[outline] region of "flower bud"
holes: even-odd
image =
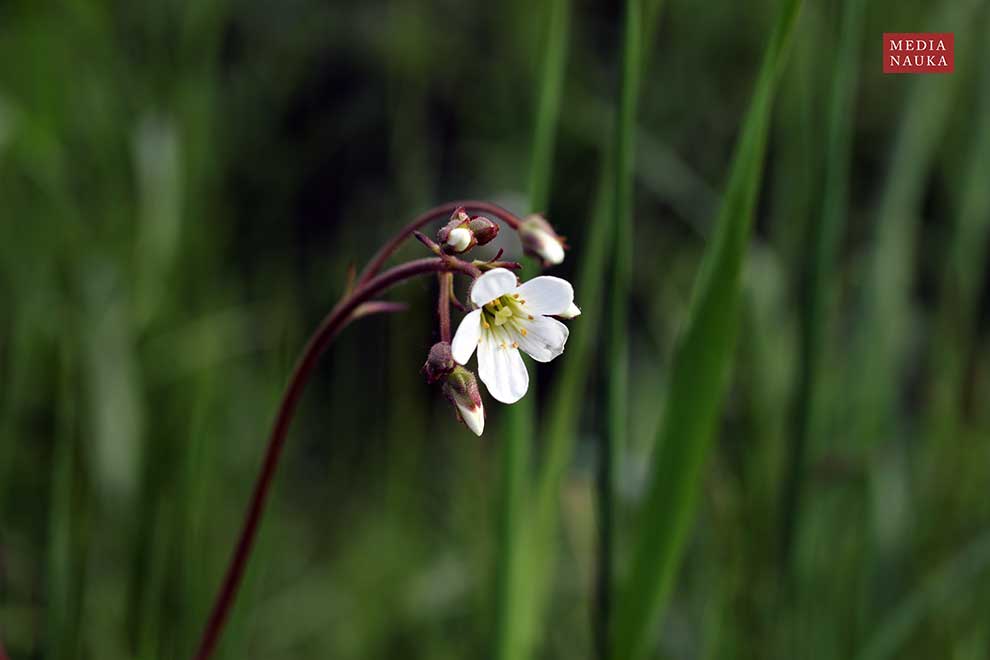
[[[565,319],[573,319],[581,314],[581,310],[572,302],[568,308],[565,312],[555,315],[560,318]]]
[[[564,259],[564,250],[565,246],[564,239],[556,233],[551,225],[540,215],[529,215],[519,226],[518,231],[525,252],[541,260],[545,266],[560,264]]]
[[[445,252],[457,254],[465,252],[478,244],[477,240],[470,228],[470,218],[463,207],[459,207],[453,213],[448,223],[440,229],[437,235],[438,242],[442,245]]]
[[[481,437],[484,428],[485,414],[477,382],[473,373],[458,365],[452,370],[443,386],[443,393],[454,406],[458,420],[464,422],[472,432]]]
[[[499,232],[499,225],[485,216],[479,216],[470,220],[468,226],[477,241],[477,245],[484,245],[495,239]]]
[[[447,342],[437,342],[431,349],[427,360],[422,370],[428,383],[434,384],[448,377],[454,369],[456,365],[452,356],[451,345]]]
[[[461,253],[465,251],[470,247],[474,237],[470,229],[463,227],[457,227],[450,231],[445,245],[451,249],[455,253]]]

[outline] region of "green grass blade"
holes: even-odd
[[[708,455],[726,381],[737,328],[742,266],[747,248],[759,185],[761,180],[776,80],[786,43],[794,25],[800,3],[796,0],[784,0],[766,51],[753,96],[736,151],[713,241],[705,253],[686,325],[674,352],[668,397],[659,431],[653,474],[649,484],[630,572],[619,586],[612,640],[613,657],[625,660],[638,660],[647,654],[655,625],[662,613],[669,594],[692,517],[703,466]]]
[[[961,76],[953,75],[919,76],[903,105],[905,109],[891,156],[889,175],[880,200],[875,229],[875,243],[869,256],[866,288],[862,302],[863,317],[853,350],[853,358],[857,368],[849,374],[850,388],[855,404],[851,433],[852,446],[867,451],[896,430],[897,417],[894,412],[903,380],[902,363],[910,336],[911,318],[911,283],[925,182],[933,165],[937,149],[949,122]],[[931,25],[942,25],[949,31],[964,25],[977,3],[965,1],[942,6],[931,21]],[[956,55],[963,62],[967,44],[960,42]]]
[[[972,588],[982,574],[990,568],[990,534],[984,534],[971,542],[905,599],[876,627],[869,641],[854,660],[881,660],[898,657],[897,652],[908,639],[917,625],[923,621],[926,614],[947,604],[958,600],[966,595],[975,596],[977,591]]]
[[[807,222],[806,259],[810,265],[804,288],[803,305],[800,320],[800,342],[797,386],[794,399],[792,444],[790,448],[789,465],[781,502],[782,520],[781,534],[782,557],[788,562],[797,518],[800,514],[801,486],[804,480],[803,468],[811,433],[814,409],[825,348],[827,306],[838,278],[836,271],[841,238],[844,234],[848,209],[849,179],[855,98],[865,5],[861,0],[845,0],[836,50],[837,56],[832,85],[828,116],[826,157],[820,221]]]
[[[613,203],[611,277],[609,320],[603,353],[604,375],[606,384],[605,429],[601,435],[598,458],[597,497],[598,528],[596,610],[594,617],[598,655],[602,658],[609,657],[609,633],[612,607],[614,514],[613,496],[617,458],[628,435],[628,403],[629,354],[628,327],[634,232],[632,216],[634,188],[636,110],[638,105],[642,59],[642,9],[640,0],[627,0],[626,5],[621,73],[619,110],[616,119],[616,153]]]
[[[928,448],[935,452],[948,444],[945,440],[957,437],[964,392],[964,372],[966,357],[972,348],[974,315],[979,308],[978,301],[981,274],[985,272],[987,261],[986,241],[990,228],[990,153],[990,70],[984,70],[977,80],[982,86],[978,103],[978,122],[968,158],[958,217],[941,276],[939,302],[935,323],[934,346],[931,357],[931,381],[932,395],[926,414],[927,418]],[[942,461],[934,460],[936,468]]]
[[[506,410],[507,428],[501,449],[502,491],[502,507],[499,525],[499,556],[496,571],[496,637],[495,658],[506,660],[527,657],[531,652],[536,636],[536,618],[532,609],[539,600],[535,595],[526,555],[532,552],[532,538],[524,508],[527,497],[531,463],[530,450],[534,437],[535,417],[535,379],[531,379],[530,394]],[[553,0],[549,6],[543,66],[541,77],[530,174],[530,210],[545,213],[549,198],[553,159],[565,71],[570,7],[569,0]],[[521,274],[524,279],[531,275],[526,269]]]

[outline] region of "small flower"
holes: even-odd
[[[455,412],[459,421],[463,422],[468,428],[478,436],[482,435],[484,429],[485,415],[482,401],[474,374],[460,366],[456,366],[447,377],[443,387],[444,394],[455,407]]]
[[[556,265],[563,262],[565,245],[564,239],[555,232],[553,228],[542,216],[533,214],[527,217],[518,227],[518,232],[525,252],[541,260],[544,266]]]
[[[515,275],[507,269],[496,268],[484,273],[475,280],[470,293],[471,300],[478,308],[467,314],[460,324],[452,342],[452,356],[457,363],[465,365],[477,347],[479,375],[493,397],[502,403],[514,403],[525,395],[530,377],[519,353],[520,348],[538,362],[548,362],[562,353],[569,334],[568,327],[550,316],[567,314],[573,306],[573,289],[570,283],[560,278],[549,276],[537,277],[519,286]]]

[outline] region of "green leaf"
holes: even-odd
[[[726,384],[738,324],[741,278],[763,166],[776,81],[786,43],[794,25],[800,3],[796,0],[784,0],[766,51],[751,104],[738,143],[712,243],[706,251],[692,298],[687,322],[674,350],[668,395],[658,435],[653,471],[640,519],[631,569],[619,586],[612,638],[612,657],[627,660],[639,660],[648,654],[654,631],[667,601],[692,519],[703,466],[708,455]]]

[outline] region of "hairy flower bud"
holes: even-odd
[[[458,420],[463,422],[476,436],[481,436],[484,429],[485,414],[477,382],[473,373],[459,365],[448,375],[443,387],[443,393],[454,406]]]
[[[447,342],[438,342],[432,346],[427,360],[422,370],[428,383],[434,384],[448,377],[455,368],[456,365],[452,356],[451,345]]]
[[[545,266],[560,264],[564,259],[564,252],[565,244],[564,239],[555,232],[553,228],[541,215],[529,215],[519,226],[518,231],[525,252],[541,260]]]
[[[468,226],[477,241],[477,245],[484,245],[495,239],[499,232],[499,225],[485,216],[479,216],[470,220],[470,222]]]

